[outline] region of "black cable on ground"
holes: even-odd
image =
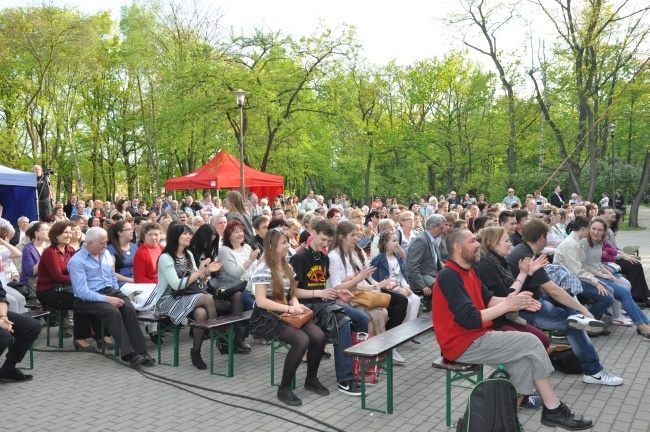
[[[229,403],[216,399],[211,398],[183,387],[184,386],[208,392],[216,393],[222,395],[241,398],[256,402],[259,402],[286,410],[337,432],[346,432],[346,431],[328,423],[307,414],[280,404],[249,396],[208,388],[162,376],[138,368],[133,370],[138,372],[146,378],[156,382],[170,386],[189,393],[196,396],[227,406],[257,413],[265,416],[269,416],[300,426],[320,432],[327,432],[326,430],[306,425],[296,421],[287,419],[279,415],[269,413],[259,410]],[[54,350],[33,348],[33,352],[54,353],[79,353],[75,350],[64,350],[60,349]],[[123,362],[114,356],[96,351],[94,353],[113,361],[122,366],[129,367]]]

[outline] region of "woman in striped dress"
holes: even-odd
[[[155,308],[156,312],[167,315],[173,323],[179,324],[185,317],[189,316],[199,323],[216,318],[216,309],[212,297],[207,294],[199,293],[180,295],[179,290],[187,289],[191,290],[198,285],[200,289],[204,289],[207,276],[211,273],[220,270],[221,264],[208,258],[201,261],[197,268],[191,253],[186,249],[189,245],[192,237],[191,229],[187,225],[175,224],[169,227],[167,235],[167,243],[158,261],[158,278],[157,293],[160,297]],[[202,370],[208,368],[200,354],[205,330],[193,330],[193,347],[190,352],[192,363],[198,369]]]

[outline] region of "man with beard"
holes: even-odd
[[[523,310],[536,311],[541,307],[528,291],[504,297],[496,297],[482,283],[474,266],[478,261],[479,244],[473,233],[466,229],[456,229],[449,232],[446,239],[449,256],[446,265],[439,273],[434,285],[433,300],[433,323],[441,350],[445,359],[466,363],[479,363],[497,367],[502,364],[510,375],[510,379],[518,390],[520,404],[522,395],[531,395],[537,387],[544,404],[541,420],[542,425],[560,427],[571,430],[578,430],[592,427],[592,420],[573,412],[554,393],[549,376],[554,369],[540,340],[531,333],[492,331],[492,320],[506,313]]]

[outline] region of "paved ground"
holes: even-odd
[[[181,365],[177,368],[158,366],[140,372],[125,367],[111,358],[95,354],[51,350],[35,353],[35,379],[30,383],[0,386],[0,431],[39,431],[194,431],[216,429],[226,431],[393,431],[446,431],[444,416],[445,403],[444,372],[431,369],[431,360],[440,354],[434,333],[422,335],[420,345],[409,343],[399,349],[408,364],[395,367],[395,412],[391,416],[360,410],[360,399],[343,395],[336,390],[333,360],[323,360],[319,376],[332,393],[327,397],[320,397],[299,386],[296,392],[304,404],[295,410],[276,403],[275,388],[270,386],[270,346],[254,345],[252,354],[236,356],[234,378],[210,376],[208,372],[194,369],[189,360],[190,341],[185,329],[181,337]],[[561,400],[595,420],[594,431],[650,431],[650,411],[644,402],[650,377],[650,368],[643,366],[650,350],[650,342],[635,334],[634,329],[611,326],[612,336],[592,339],[606,368],[625,379],[624,386],[609,388],[583,384],[579,375],[554,374],[551,379]],[[640,245],[645,265],[650,270],[650,230],[618,233],[619,245]],[[522,410],[519,417],[527,431],[551,431],[540,424],[540,412]],[[464,411],[468,391],[456,389],[453,417],[458,419]],[[369,404],[378,405],[385,400],[385,379],[370,391]],[[650,228],[650,208],[641,208],[641,223]],[[34,346],[45,350],[44,332]],[[171,348],[169,335],[163,353],[169,359]],[[298,370],[298,383],[304,382],[305,366]],[[225,369],[225,359],[217,354],[217,366]],[[65,348],[72,348],[71,339],[65,339]],[[208,344],[203,348],[204,358],[208,357]]]

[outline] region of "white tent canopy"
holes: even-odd
[[[36,178],[36,174],[33,172],[26,172],[10,168],[0,165],[0,185],[13,186],[19,186],[36,187],[37,182]]]

